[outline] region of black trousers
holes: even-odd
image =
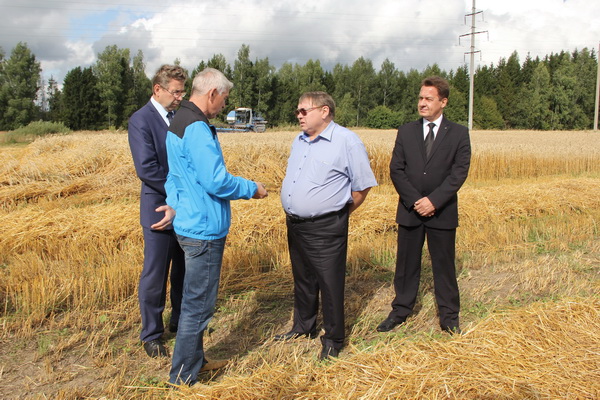
[[[323,325],[325,333],[321,338],[322,344],[339,349],[343,347],[345,336],[344,313],[344,294],[347,250],[349,213],[347,205],[342,211],[314,220],[297,221],[287,217],[288,242],[294,280],[294,315],[292,332],[307,333],[316,331],[316,322],[318,313],[319,293],[322,301]]]
[[[422,250],[426,236],[432,264],[435,297],[438,307],[441,329],[459,327],[459,319],[460,300],[455,268],[455,249],[456,229],[434,229],[422,225],[414,227],[407,227],[398,225],[398,241],[396,267],[394,281],[395,297],[392,303],[392,310],[388,317],[397,320],[405,318],[411,314],[415,304],[420,282]]]

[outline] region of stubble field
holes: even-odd
[[[279,193],[293,132],[268,131],[262,134],[219,134],[229,171],[266,184],[270,194],[266,200],[233,201],[232,227],[225,253],[218,307],[205,343],[209,357],[231,359],[229,366],[218,374],[201,376],[202,385],[175,390],[166,386],[170,359],[148,359],[138,340],[140,320],[137,305],[137,282],[141,268],[143,243],[138,214],[139,187],[124,132],[83,132],[40,139],[26,146],[0,146],[0,215],[4,232],[0,241],[0,398],[107,399],[405,399],[594,399],[600,397],[600,139],[598,132],[472,132],[473,157],[469,179],[459,193],[460,213],[457,247],[463,335],[451,337],[439,331],[429,262],[426,256],[417,310],[407,323],[391,333],[375,333],[375,327],[387,315],[392,297],[396,226],[394,220],[397,197],[387,172],[395,135],[394,131],[357,130],[367,147],[378,182],[361,208],[351,216],[346,296],[347,344],[337,361],[318,362],[319,340],[275,343],[270,337],[291,327],[292,281]],[[172,349],[175,338],[167,333],[167,346]]]

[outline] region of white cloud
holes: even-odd
[[[370,59],[376,69],[388,57],[400,70],[421,69],[434,63],[448,71],[464,64],[470,43],[468,37],[458,40],[460,35],[470,32],[470,18],[465,25],[465,14],[471,12],[472,0],[368,0],[311,0],[297,1],[247,0],[225,3],[196,0],[161,2],[154,0],[126,0],[65,2],[60,0],[0,0],[0,9],[6,15],[0,29],[0,45],[8,54],[18,41],[26,41],[42,65],[46,76],[50,73],[60,81],[67,71],[78,66],[86,67],[93,63],[97,54],[109,44],[131,49],[132,56],[140,48],[144,53],[149,76],[160,64],[173,62],[177,58],[191,71],[199,62],[221,52],[232,66],[242,43],[249,45],[252,59],[268,57],[272,64],[278,67],[285,62],[305,63],[308,59],[319,60],[325,68],[331,68],[337,63],[350,64],[360,56]],[[581,0],[503,0],[477,0],[477,9],[484,12],[477,17],[477,30],[490,32],[476,37],[476,49],[481,51],[481,64],[495,63],[517,50],[522,62],[529,51],[534,56],[586,47],[596,50],[600,36],[600,3]]]

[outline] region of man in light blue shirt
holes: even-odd
[[[365,147],[356,134],[334,122],[335,104],[331,96],[324,92],[307,92],[300,97],[296,114],[303,132],[293,142],[281,193],[281,200],[286,216],[289,249],[294,279],[294,308],[293,327],[289,332],[275,336],[274,340],[289,340],[305,336],[313,338],[317,336],[317,320],[319,293],[322,299],[324,334],[321,338],[322,350],[319,359],[337,357],[345,339],[344,310],[344,293],[349,215],[361,205],[372,187],[377,185]]]

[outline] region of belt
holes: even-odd
[[[346,205],[340,210],[324,214],[312,217],[302,217],[292,214],[286,214],[286,219],[291,222],[296,223],[313,222],[330,217],[340,215],[347,211],[349,205]]]

